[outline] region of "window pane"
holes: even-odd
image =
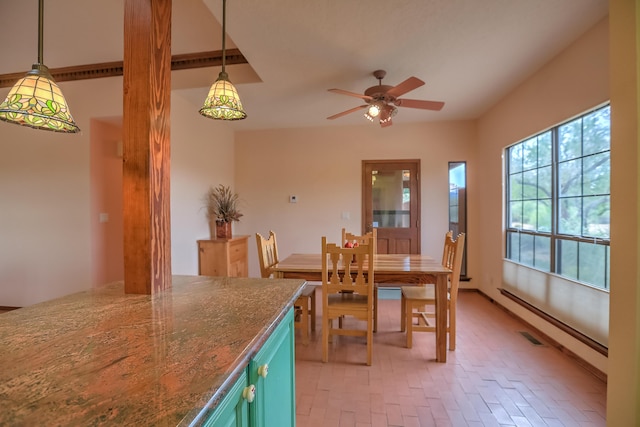
[[[509,169],[510,173],[513,173],[522,171],[522,144],[517,144],[510,148],[509,151],[510,155],[509,160]]]
[[[538,169],[538,198],[549,199],[552,197],[552,170],[550,166]]]
[[[558,187],[559,191],[559,197],[572,196],[578,196],[582,195],[581,188],[582,190],[582,159],[578,159],[561,163],[558,166],[558,177],[559,183]]]
[[[522,207],[523,205],[523,218],[522,229],[531,230],[536,230],[537,226],[537,200],[531,200],[529,201],[524,201]]]
[[[591,243],[579,242],[579,271],[578,276],[580,281],[592,284],[601,287],[605,287],[605,276],[606,254],[605,250],[606,246]]]
[[[610,248],[608,245],[606,248],[606,279],[605,288],[609,289],[610,287],[610,260]]]
[[[519,256],[520,234],[516,232],[507,232],[507,258],[517,262],[521,259]]]
[[[551,200],[547,199],[548,200],[539,200],[537,205],[538,215],[537,220],[538,218],[537,229],[538,231],[547,232],[551,232],[552,219]]]
[[[537,138],[532,138],[523,142],[523,148],[522,152],[523,160],[523,170],[527,170],[536,167],[538,162],[537,155]]]
[[[406,170],[396,169],[394,170],[383,170],[373,171],[372,198],[373,221],[377,227],[406,228],[410,227],[410,188],[407,186],[410,179],[410,171]]]
[[[572,241],[562,240],[558,239],[556,247],[556,267],[557,273],[565,277],[576,280],[578,279],[578,270],[577,266],[578,252],[578,242]]]
[[[510,216],[509,221],[509,227],[514,228],[522,228],[523,219],[522,216],[522,201],[516,201],[514,202],[510,202],[509,207],[509,212]]]
[[[520,263],[534,267],[534,236],[526,234],[520,234]]]
[[[550,271],[550,238],[542,236],[535,236],[535,267],[541,270]]]
[[[559,200],[559,219],[558,223],[559,233],[580,236],[582,229],[581,225],[582,223],[582,198],[566,198]]]
[[[583,154],[585,155],[610,150],[610,107],[608,106],[583,117]]]
[[[449,212],[449,216],[450,222],[457,222],[459,221],[458,212],[458,206],[450,206]]]
[[[583,235],[592,237],[609,238],[610,212],[610,196],[593,196],[583,198],[583,217],[585,228],[583,231]]]
[[[558,128],[559,138],[559,161],[563,161],[580,157],[582,152],[581,131],[581,118],[561,126]]]
[[[522,183],[522,173],[517,173],[510,176],[509,180],[510,200],[522,200],[523,196],[522,195],[523,188]]]
[[[538,136],[538,166],[540,167],[544,166],[551,165],[552,161],[552,144],[551,131],[548,131]]]
[[[584,163],[583,194],[587,195],[610,194],[610,152],[608,151],[584,158]]]
[[[523,199],[526,200],[536,199],[538,194],[537,185],[537,169],[533,169],[522,173],[522,181],[523,193]]]

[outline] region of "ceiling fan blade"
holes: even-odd
[[[401,83],[392,88],[386,92],[386,95],[391,96],[396,98],[401,96],[425,84],[425,82],[415,77],[410,77]]]
[[[329,117],[327,117],[327,119],[332,120],[357,111],[365,108],[369,105],[365,104],[360,106],[359,106],[336,114]]]
[[[335,89],[328,89],[328,91],[335,93],[351,96],[360,98],[368,101],[374,99],[370,96],[369,96],[348,91],[334,88]]]
[[[419,100],[409,99],[396,99],[395,105],[400,107],[404,107],[422,109],[438,111],[442,109],[444,105],[444,102],[434,101]]]

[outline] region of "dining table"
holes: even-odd
[[[446,325],[447,313],[448,275],[451,274],[451,270],[443,266],[440,261],[426,255],[418,254],[374,254],[374,281],[378,286],[419,285],[431,283],[435,284],[436,342],[436,362],[446,363],[447,354],[446,347],[447,340]],[[303,279],[309,281],[322,281],[322,272],[323,268],[322,257],[320,253],[311,254],[307,253],[294,253],[283,259],[271,268],[274,277]]]

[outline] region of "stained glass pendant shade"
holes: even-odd
[[[241,102],[236,89],[232,83],[228,79],[227,72],[221,71],[218,78],[211,87],[203,106],[200,110],[200,114],[213,119],[228,120],[240,120],[246,118],[246,114],[243,109]]]
[[[229,81],[228,75],[225,70],[226,58],[225,42],[226,38],[226,0],[223,0],[222,40],[222,69],[217,79],[211,87],[203,106],[199,111],[200,114],[206,117],[219,120],[240,120],[247,117],[236,89],[233,84]]]
[[[15,84],[9,92],[6,99],[0,105],[0,120],[39,129],[67,133],[76,133],[80,131],[72,117],[65,99],[60,89],[49,72],[48,68],[42,62],[43,0],[39,0],[39,46],[38,61],[26,75]]]

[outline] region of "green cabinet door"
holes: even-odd
[[[293,310],[290,310],[283,320],[249,364],[249,381],[256,386],[256,394],[254,402],[250,404],[251,424],[256,427],[295,427],[295,358]]]
[[[249,427],[249,413],[248,402],[243,396],[244,389],[248,386],[248,381],[247,370],[245,369],[231,389],[216,408],[212,416],[204,423],[204,427]]]

